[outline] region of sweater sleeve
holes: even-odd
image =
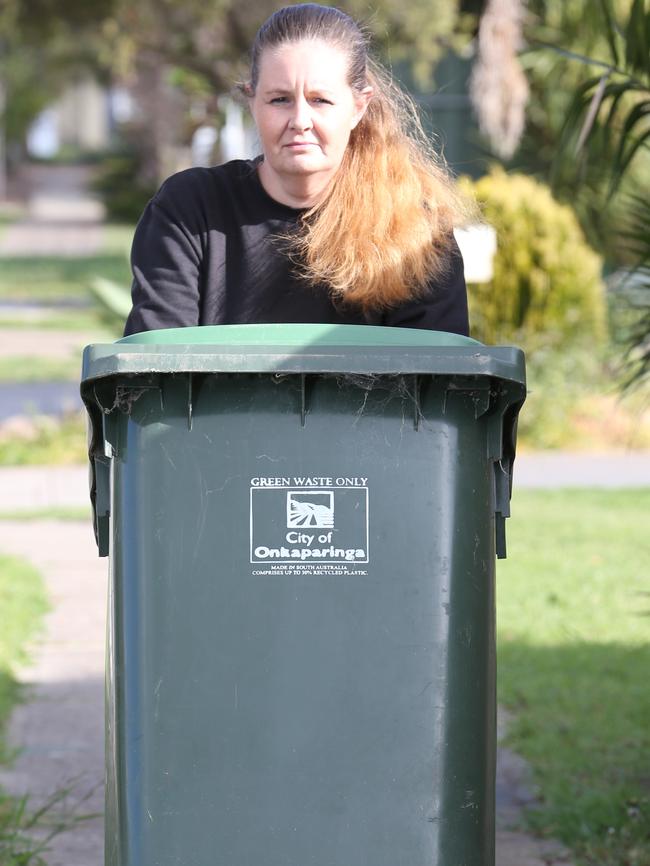
[[[449,263],[440,276],[430,281],[425,293],[416,299],[389,311],[383,317],[382,324],[389,326],[425,329],[444,331],[469,336],[469,322],[466,285],[464,275],[463,260],[459,249],[454,239],[451,248]]]
[[[132,292],[133,306],[125,324],[124,335],[157,329],[198,325],[200,313],[200,286],[202,253],[200,240],[191,230],[187,216],[182,212],[188,208],[180,207],[168,180],[145,209],[135,231],[131,254],[131,266],[133,275]]]

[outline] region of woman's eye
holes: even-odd
[[[288,101],[287,97],[281,96],[278,97],[275,97],[270,100],[271,105],[272,104],[283,104],[288,102]]]
[[[326,104],[330,105],[332,104],[331,100],[327,99],[323,97],[316,97],[312,100],[318,104]]]

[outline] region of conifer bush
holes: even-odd
[[[470,285],[469,292],[472,335],[485,343],[516,342],[526,348],[542,345],[564,346],[593,341],[601,342],[606,332],[605,292],[601,274],[602,260],[587,244],[578,222],[571,208],[554,200],[548,187],[523,174],[507,174],[500,168],[494,168],[489,174],[475,182],[463,178],[460,185],[480,203],[485,220],[496,229],[497,241],[493,279],[488,283]]]

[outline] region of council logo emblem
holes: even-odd
[[[305,493],[292,491],[287,493],[287,528],[301,527],[324,528],[332,528],[334,524],[334,492],[319,492]]]

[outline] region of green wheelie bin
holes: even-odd
[[[508,516],[518,412],[525,397],[524,361],[520,349],[488,346],[447,333],[363,326],[253,325],[173,329],[140,334],[85,350],[81,391],[89,416],[92,502],[99,555],[110,557],[106,724],[106,866],[494,866],[495,680],[494,597],[495,556],[505,556],[504,520]]]

